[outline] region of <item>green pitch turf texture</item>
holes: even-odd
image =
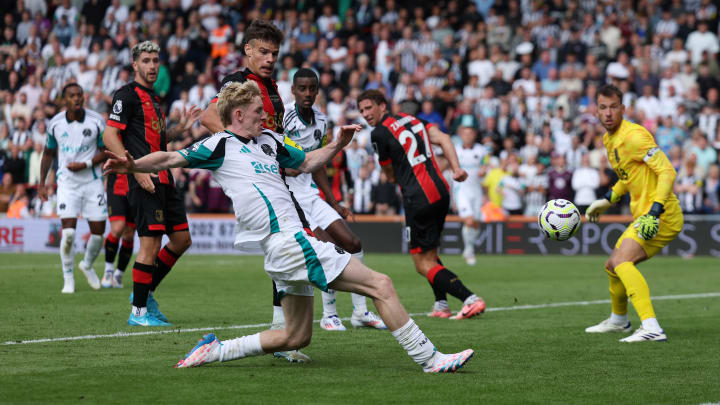
[[[25,254],[1,254],[0,268],[0,403],[266,403],[316,404],[321,403],[423,404],[428,403],[586,404],[637,403],[695,404],[720,401],[720,297],[657,300],[654,305],[669,339],[667,343],[619,344],[620,334],[586,335],[584,328],[607,317],[610,304],[571,305],[560,307],[490,311],[476,319],[459,321],[413,316],[440,351],[453,352],[472,347],[477,354],[460,373],[452,375],[427,375],[409,358],[388,331],[352,330],[347,320],[348,332],[325,332],[315,323],[312,344],[303,351],[312,357],[312,364],[291,364],[269,355],[191,369],[172,368],[206,331],[184,332],[9,345],[9,341],[163,330],[127,326],[131,275],[125,275],[125,288],[92,291],[76,268],[76,294],[61,295],[62,279],[57,255]],[[221,340],[259,331],[266,328],[222,329],[235,325],[265,324],[271,320],[271,285],[259,257],[193,255],[182,258],[156,294],[162,309],[177,329],[213,327]],[[458,255],[442,258],[471,289],[484,297],[490,309],[608,299],[603,257],[518,257],[480,256],[476,267],[468,267]],[[720,292],[720,267],[716,258],[656,258],[640,266],[654,296]],[[367,264],[390,275],[407,310],[416,314],[429,310],[433,297],[427,282],[414,272],[409,256],[367,254]],[[351,316],[350,297],[342,292],[337,299],[341,318]],[[315,319],[319,319],[322,310],[318,292],[315,302]],[[630,306],[631,321],[636,328],[640,322]],[[450,298],[451,309],[458,310],[461,303]],[[94,265],[100,275],[103,256]]]

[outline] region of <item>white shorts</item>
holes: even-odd
[[[288,295],[313,296],[313,287],[317,287],[323,291],[327,291],[328,285],[340,275],[347,265],[351,258],[350,254],[330,243],[320,241],[308,235],[301,229],[278,232],[270,235],[260,242],[265,255],[265,272],[275,281],[277,289],[281,296]]]
[[[472,217],[478,220],[482,220],[482,194],[477,192],[471,192],[459,189],[455,196],[456,205],[458,210],[458,215],[461,217]]]
[[[102,180],[97,179],[88,183],[80,185],[64,183],[59,183],[57,190],[57,210],[59,218],[76,218],[81,214],[83,218],[89,221],[105,221],[108,217],[106,196],[104,186]]]
[[[312,231],[319,227],[324,230],[325,230],[335,221],[342,218],[334,209],[317,194],[302,197],[296,196],[298,203],[303,211]]]

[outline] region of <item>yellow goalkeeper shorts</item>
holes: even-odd
[[[621,247],[622,241],[629,238],[639,243],[645,251],[647,258],[651,258],[659,252],[677,236],[683,228],[684,220],[682,213],[678,212],[667,212],[660,217],[658,234],[652,240],[643,240],[638,235],[638,230],[632,226],[635,223],[631,223],[618,240],[615,246],[616,249]]]

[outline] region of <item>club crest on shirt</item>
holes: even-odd
[[[155,217],[156,221],[160,222],[164,222],[164,215],[163,210],[155,210]]]
[[[264,153],[269,156],[274,156],[274,153],[270,145],[266,144],[262,144],[261,148]]]
[[[322,136],[322,134],[320,130],[318,129],[316,129],[313,134],[315,141],[319,142],[321,140]]]
[[[88,137],[92,136],[92,132],[89,128],[85,128],[83,131],[83,135],[84,137]]]
[[[118,114],[120,114],[122,111],[122,100],[117,100],[113,106],[113,113]]]

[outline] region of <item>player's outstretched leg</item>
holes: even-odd
[[[343,272],[329,285],[334,289],[362,294],[372,299],[383,321],[396,339],[412,359],[422,367],[424,372],[454,372],[461,368],[472,356],[474,352],[470,349],[454,354],[444,354],[438,351],[432,343],[409,316],[399,300],[390,278],[386,275],[373,271],[356,259],[351,259]]]
[[[261,355],[268,353],[292,352],[309,344],[312,333],[312,318],[313,296],[288,295],[283,298],[283,310],[285,314],[285,327],[281,329],[271,329],[256,334],[223,341],[218,340],[214,334],[205,335],[198,343],[185,357],[176,364],[176,368],[196,367],[208,363],[229,361],[242,358]],[[313,289],[309,288],[308,292],[312,293]]]
[[[657,321],[651,302],[649,288],[644,278],[632,262],[624,262],[615,267],[615,272],[622,281],[626,288],[627,294],[631,301],[643,324],[632,335],[619,340],[621,342],[663,341],[667,341],[667,337]]]

